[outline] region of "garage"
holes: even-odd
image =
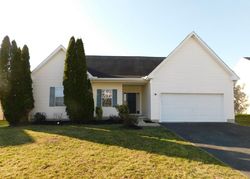
[[[189,93],[183,94],[175,94],[171,93],[173,94],[162,94],[161,97],[161,116],[160,121],[163,122],[226,122],[226,121],[223,116],[223,94],[187,94]]]

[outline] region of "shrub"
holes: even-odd
[[[96,117],[96,119],[101,120],[103,117],[103,111],[101,107],[96,107],[95,111]]]
[[[119,105],[117,106],[116,107],[116,108],[118,112],[119,117],[123,120],[124,125],[127,127],[133,127],[137,125],[138,121],[138,118],[137,120],[136,116],[129,115],[129,109],[127,105]]]
[[[118,105],[117,104],[116,109],[118,112],[119,117],[123,120],[129,116],[129,109],[127,105]]]
[[[138,120],[136,116],[128,115],[123,121],[124,125],[128,127],[133,127],[137,125],[138,124]]]
[[[34,116],[33,122],[36,123],[42,123],[46,121],[46,114],[45,113],[37,112]]]

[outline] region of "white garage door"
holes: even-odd
[[[162,94],[161,97],[161,117],[160,121],[163,122],[226,122],[224,118],[223,117],[223,95],[217,94]]]

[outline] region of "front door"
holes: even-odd
[[[136,93],[127,93],[127,103],[129,110],[130,113],[136,113]]]

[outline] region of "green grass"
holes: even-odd
[[[246,126],[250,126],[250,115],[248,114],[243,114],[241,115],[236,115],[235,118],[236,123],[240,125]]]
[[[0,178],[101,178],[245,178],[242,174],[237,171],[232,169],[191,144],[179,138],[162,127],[154,128],[145,128],[141,130],[131,130],[122,128],[120,125],[73,125],[55,126],[35,125],[15,127],[10,127],[4,122],[0,122]]]

